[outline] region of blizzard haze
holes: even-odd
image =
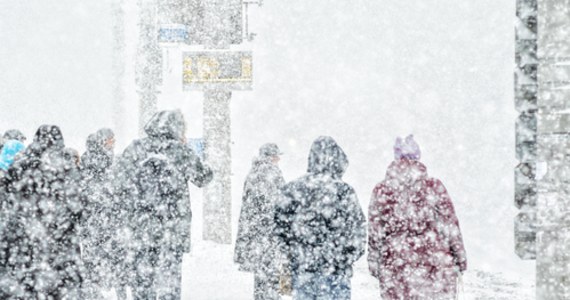
[[[392,146],[396,137],[413,133],[420,146],[429,174],[442,180],[454,201],[468,255],[469,268],[502,273],[509,277],[530,282],[534,276],[534,262],[522,262],[514,253],[513,239],[514,199],[514,127],[516,116],[513,97],[514,35],[515,1],[478,0],[367,1],[293,0],[266,0],[261,8],[250,7],[250,30],[257,34],[255,40],[239,47],[254,50],[254,90],[232,93],[233,179],[233,221],[237,224],[242,183],[259,146],[267,142],[277,142],[285,154],[280,163],[287,181],[305,173],[310,143],[320,135],[332,135],[348,154],[350,165],[344,179],[355,187],[362,206],[366,211],[372,187],[383,178],[387,167],[393,158]],[[112,27],[111,4],[110,0],[0,1],[0,132],[18,127],[30,138],[39,124],[50,123],[60,125],[68,146],[83,150],[85,137],[101,127],[113,127],[112,74]],[[201,136],[202,94],[182,92],[177,64],[181,63],[180,50],[170,50],[158,109],[181,108],[188,119],[190,137]],[[132,66],[127,67],[127,108],[122,122],[128,127],[118,143],[123,147],[135,137],[138,111]],[[136,28],[135,23],[127,25],[127,62],[134,63]],[[127,22],[136,22],[136,1],[127,1]],[[201,213],[201,192],[193,188],[194,212]],[[200,224],[193,224],[193,238],[200,237]]]

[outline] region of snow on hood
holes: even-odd
[[[331,175],[336,178],[341,178],[348,167],[348,159],[345,153],[332,137],[326,136],[321,136],[314,141],[311,148],[308,160],[308,172],[314,174],[326,173]]]
[[[184,136],[185,128],[185,124],[184,120],[183,115],[180,110],[174,110],[172,111],[162,111],[155,114],[149,121],[145,126],[145,131],[149,137],[152,137],[166,139],[173,139],[180,140]]]
[[[29,145],[28,149],[26,151],[28,155],[39,156],[48,150],[62,150],[65,146],[63,137],[61,131],[59,127],[54,125],[43,125],[38,128],[35,134],[33,143]]]

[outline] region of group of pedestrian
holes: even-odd
[[[6,132],[1,140],[0,171],[0,299],[103,299],[102,290],[115,288],[118,299],[126,299],[128,287],[135,299],[180,299],[181,269],[182,255],[190,251],[190,230],[191,214],[188,181],[200,187],[212,180],[212,171],[185,142],[185,122],[181,111],[160,111],[145,125],[146,137],[133,141],[119,157],[114,156],[114,135],[111,129],[101,129],[87,138],[85,153],[80,156],[76,150],[66,147],[61,129],[53,125],[43,125],[37,131],[31,144],[24,146],[25,136],[14,130]]]
[[[428,176],[426,167],[420,162],[421,150],[411,135],[402,140],[398,138],[394,146],[394,160],[389,166],[384,180],[374,188],[368,209],[368,240],[366,236],[366,218],[361,208],[355,190],[341,178],[349,165],[347,155],[332,137],[318,137],[311,146],[306,174],[286,184],[278,165],[281,152],[276,144],[262,145],[245,180],[234,259],[240,266],[240,270],[254,273],[254,300],[281,299],[281,295],[292,295],[294,300],[342,300],[351,298],[351,279],[353,265],[364,253],[368,242],[368,263],[370,274],[379,280],[382,299],[403,300],[414,299],[455,299],[457,291],[457,279],[467,268],[466,255],[458,222],[451,199],[441,181]]]
[[[86,142],[86,152],[80,156],[76,150],[66,147],[61,129],[53,124],[39,127],[31,143],[25,147],[26,137],[17,130],[6,131],[0,142],[0,299],[103,299],[102,290],[114,288],[119,300],[126,299],[128,289],[132,289],[133,299],[180,299],[182,256],[190,251],[190,225],[192,216],[188,183],[201,187],[212,181],[213,172],[185,140],[185,120],[179,110],[156,113],[145,127],[146,137],[133,141],[120,156],[114,156],[115,137],[111,129],[102,129],[90,135]],[[353,187],[342,179],[350,161],[346,154],[332,137],[318,137],[311,146],[306,173],[296,180],[286,182],[278,165],[282,154],[277,144],[262,145],[245,181],[234,258],[242,271],[254,273],[254,300],[280,299],[281,295],[292,294],[294,300],[342,300],[351,298],[351,280],[354,264],[365,252],[368,243],[368,264],[371,275],[379,280],[382,299],[453,299],[456,295],[457,279],[466,269],[466,257],[459,225],[451,199],[441,181],[428,176],[426,166],[420,162],[421,152],[412,135],[402,140],[398,138],[394,147],[394,160],[389,166],[384,179],[373,190],[366,218]]]

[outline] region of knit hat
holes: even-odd
[[[396,140],[394,147],[394,156],[396,160],[406,159],[411,160],[419,160],[421,156],[421,152],[419,146],[413,138],[413,135],[409,135],[403,141],[399,136]]]

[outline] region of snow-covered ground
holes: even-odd
[[[222,245],[207,241],[202,241],[195,239],[192,253],[184,257],[182,287],[182,300],[248,300],[253,299],[253,275],[238,271],[236,266],[233,262],[233,245]],[[475,270],[468,270],[464,276],[463,281],[463,291],[458,299],[481,300],[521,300],[534,299],[534,288],[529,281],[515,281],[507,279],[500,273],[491,273]],[[377,300],[381,298],[377,281],[367,273],[366,259],[364,257],[357,262],[354,276],[352,280],[353,300]],[[112,292],[107,294],[109,300],[115,299]],[[289,297],[283,297],[283,300],[289,300]]]
[[[233,247],[229,245],[221,245],[210,242],[200,241],[194,245],[192,253],[185,258],[183,277],[182,299],[201,300],[247,300],[253,298],[253,277],[250,273],[239,272],[232,259]],[[514,300],[533,299],[534,288],[528,282],[516,282],[505,279],[501,274],[489,273],[470,269],[463,278],[464,284],[464,299],[495,299]],[[377,281],[369,275],[367,269],[366,260],[363,256],[357,263],[354,276],[352,281],[353,299],[358,300],[366,300],[381,299]]]

